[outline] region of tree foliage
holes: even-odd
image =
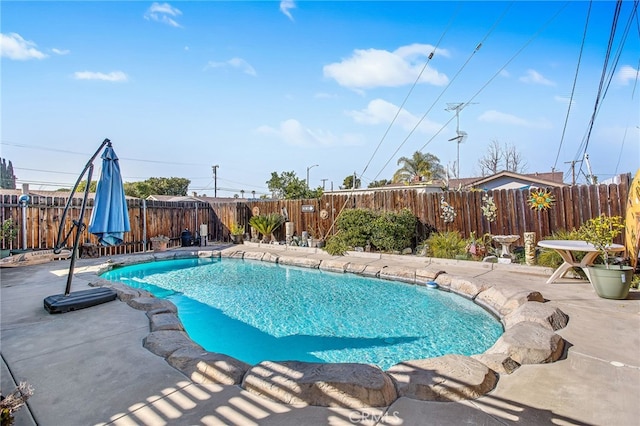
[[[484,156],[478,160],[478,165],[482,176],[486,176],[498,173],[504,170],[510,172],[521,173],[526,170],[527,164],[523,158],[521,153],[516,149],[515,145],[505,143],[501,145],[497,140],[492,140]]]
[[[397,160],[397,165],[402,166],[394,173],[393,181],[399,183],[399,182],[410,183],[416,181],[431,181],[435,179],[442,179],[445,175],[445,170],[438,157],[430,153],[424,153],[417,151],[410,157],[402,157]]]
[[[368,188],[374,188],[383,187],[387,185],[392,183],[392,180],[382,179],[381,180],[371,181],[373,182],[369,183]]]
[[[14,174],[13,166],[11,160],[7,163],[6,159],[2,158],[0,162],[0,188],[5,189],[16,189],[16,177]]]
[[[357,178],[355,180],[355,187],[354,184],[354,176],[352,175],[348,175],[344,180],[342,186],[345,189],[357,189],[361,187],[361,179]]]
[[[279,174],[276,172],[272,172],[270,180],[266,181],[269,189],[275,198],[284,199],[301,199],[320,198],[323,192],[321,187],[312,190],[308,188],[304,179],[298,178],[294,171],[284,172]]]
[[[173,177],[169,178],[159,178],[153,177],[144,181],[134,182],[125,182],[124,185],[125,194],[129,196],[141,198],[146,198],[151,195],[162,195],[183,196],[187,196],[188,187],[190,183],[190,179]]]

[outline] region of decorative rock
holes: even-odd
[[[556,307],[551,306],[550,304],[535,302],[526,302],[510,314],[504,317],[505,327],[510,327],[521,322],[527,321],[537,323],[550,330],[555,331],[566,327],[568,322],[568,318],[566,314]]]
[[[311,268],[318,268],[321,262],[321,259],[316,259],[304,257],[281,256],[278,261],[279,264]]]
[[[494,371],[498,373],[503,373],[510,374],[518,368],[520,367],[520,364],[513,360],[509,355],[500,353],[495,353],[493,354],[484,354],[472,355],[471,357],[481,362]]]
[[[479,303],[490,308],[501,315],[507,315],[525,303],[530,301],[537,302],[545,302],[542,294],[536,291],[522,290],[515,288],[501,287],[493,286],[479,293],[475,300]]]
[[[169,305],[176,307],[169,301],[164,299],[160,299],[153,297],[139,297],[127,301],[128,305],[135,309],[148,311],[165,307],[169,308]]]
[[[409,247],[402,250],[401,254],[404,255],[411,255],[413,252],[413,250]]]
[[[310,363],[294,361],[278,362],[264,361],[248,370],[243,380],[242,387],[248,391],[285,404],[308,404],[318,406],[345,407],[355,408],[388,406],[398,398],[393,382],[390,377],[377,367],[364,364],[336,364]]]
[[[241,259],[243,258],[245,253],[244,251],[238,251],[240,250],[236,251],[224,252],[226,256],[224,257],[233,258],[237,258]]]
[[[373,265],[366,265],[361,273],[361,275],[374,278],[379,278],[380,272],[382,269],[382,267]]]
[[[271,253],[265,253],[262,259],[262,261],[277,263],[279,259],[279,256],[275,254]]]
[[[460,355],[446,355],[436,358],[407,361],[392,366],[387,372],[395,380],[399,395],[415,399],[429,401],[458,401],[468,399],[474,399],[484,395],[493,389],[497,382],[496,373],[478,360]]]
[[[197,256],[200,258],[220,258],[221,256],[221,252],[216,250],[209,251],[203,250],[202,251],[198,251]]]
[[[161,307],[147,311],[146,314],[149,319],[153,316],[159,314],[167,313],[171,313],[176,314],[177,312],[177,307],[172,303],[171,303]]]
[[[157,314],[150,317],[150,327],[151,331],[170,330],[175,330],[184,331],[184,327],[178,317],[175,313],[160,313],[162,314]]]
[[[439,275],[435,278],[436,283],[441,287],[448,289],[451,287],[451,281],[452,283],[453,276],[448,274],[446,272]]]
[[[534,364],[552,362],[557,360],[561,356],[564,346],[564,341],[561,337],[542,325],[530,322],[521,322],[507,329],[505,332],[498,340],[486,353],[490,354],[499,353],[503,353],[509,355],[512,359],[520,364]]]
[[[179,251],[175,252],[175,259],[182,259],[198,257],[197,256],[198,253],[194,251],[186,251],[182,250],[184,251]]]
[[[379,277],[383,279],[405,282],[414,284],[416,280],[415,273],[415,269],[399,267],[389,266],[385,266],[380,270]]]
[[[176,350],[167,358],[167,362],[190,378],[193,382],[201,384],[209,384],[211,383],[229,385],[240,385],[244,376],[251,366],[232,357],[222,354],[209,352],[193,347],[187,347]]]
[[[476,278],[471,279],[453,276],[451,280],[450,289],[455,292],[461,295],[468,297],[472,299],[476,297],[479,293],[491,287],[491,284],[480,279]]]
[[[416,283],[421,284],[426,282],[435,280],[437,277],[445,272],[439,269],[435,268],[422,268],[420,269],[416,269],[415,274]]]
[[[184,331],[170,330],[165,330],[161,331],[154,331],[147,335],[143,340],[143,346],[153,353],[164,358],[166,358],[179,349],[188,348],[192,348],[196,350],[204,351],[204,349],[190,340],[189,336]]]
[[[348,263],[346,267],[345,272],[349,273],[358,274],[362,274],[367,266],[365,264],[349,263]]]
[[[126,266],[156,261],[154,255],[148,254],[141,254],[134,257],[125,257],[125,258],[112,263],[113,267],[120,266]]]
[[[167,260],[171,260],[175,258],[175,252],[156,252],[152,255],[156,261]]]
[[[323,260],[320,264],[319,269],[327,271],[343,273],[346,271],[350,262],[339,259],[329,259],[327,260]]]
[[[244,255],[244,259],[255,260],[262,260],[265,254],[264,252],[245,252]]]

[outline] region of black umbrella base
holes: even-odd
[[[78,310],[115,300],[118,294],[113,290],[108,288],[101,287],[99,288],[72,292],[67,295],[62,294],[49,296],[44,299],[44,307],[50,314],[61,313]]]

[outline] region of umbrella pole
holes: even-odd
[[[91,163],[88,168],[87,181],[83,198],[80,215],[78,221],[74,221],[74,225],[76,228],[76,234],[74,239],[74,243],[71,256],[70,265],[64,296],[68,296],[71,291],[71,286],[75,265],[81,233],[86,228],[83,222],[88,196],[94,166]]]

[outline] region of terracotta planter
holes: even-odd
[[[588,267],[588,271],[589,279],[599,297],[610,299],[625,299],[628,294],[633,274],[633,268],[629,266],[625,266],[613,265],[608,268],[604,265],[593,265]]]

